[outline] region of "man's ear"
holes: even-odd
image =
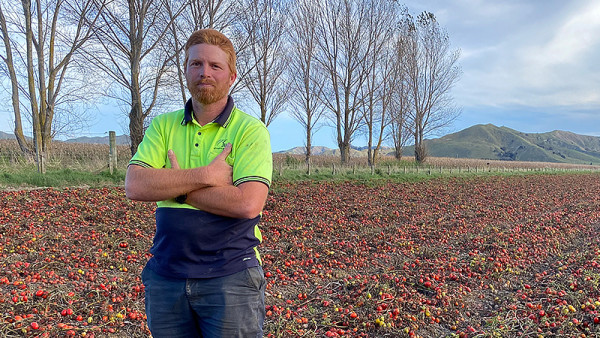
[[[230,82],[230,86],[233,85],[233,84],[235,81],[237,77],[237,73],[231,73]]]

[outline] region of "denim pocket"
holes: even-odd
[[[253,267],[246,269],[246,274],[248,278],[248,285],[252,287],[257,290],[260,290],[265,282],[265,279],[262,267],[258,266],[257,267]]]

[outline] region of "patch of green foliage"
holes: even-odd
[[[33,168],[22,168],[18,171],[5,171],[0,176],[0,187],[12,187],[16,188],[21,187],[62,187],[85,186],[95,187],[110,186],[123,186],[125,178],[125,170],[115,170],[112,175],[108,170],[96,172],[83,171],[68,169],[57,169],[49,170],[44,174],[39,173]]]
[[[413,162],[401,163],[382,163],[374,168],[359,166],[347,166],[313,167],[309,175],[306,168],[296,163],[290,167],[286,166],[274,169],[272,178],[273,184],[271,188],[275,189],[289,183],[330,182],[356,181],[369,185],[377,185],[392,181],[399,183],[424,181],[432,179],[454,177],[509,176],[518,175],[576,173],[576,171],[555,171],[542,169],[525,171],[503,171],[499,169],[459,171],[458,169],[444,169],[423,165],[417,165]],[[117,169],[111,175],[108,169],[100,171],[93,171],[69,169],[48,169],[46,174],[38,174],[34,166],[25,166],[18,169],[3,168],[0,172],[0,188],[60,187],[87,186],[91,187],[114,186],[124,186],[126,169]]]

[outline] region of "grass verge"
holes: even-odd
[[[43,187],[64,187],[83,186],[98,187],[123,185],[125,177],[125,170],[116,170],[112,174],[107,170],[97,172],[79,171],[68,169],[49,170],[44,174],[40,174],[33,168],[26,168],[18,171],[4,172],[0,174],[0,188],[20,188]]]
[[[424,165],[403,167],[395,166],[382,166],[372,170],[368,167],[350,166],[336,168],[321,166],[312,169],[309,175],[305,168],[281,167],[274,168],[272,180],[274,188],[290,183],[307,182],[333,182],[356,181],[369,185],[375,185],[384,182],[410,183],[442,178],[455,177],[509,176],[544,174],[548,175],[585,173],[590,171],[547,168],[516,170],[502,170],[497,168],[485,170],[474,170],[442,169]],[[72,169],[48,169],[46,174],[38,174],[34,166],[22,167],[17,170],[6,168],[0,171],[0,189],[18,188],[54,187],[58,188],[80,186],[99,187],[124,185],[126,169],[117,169],[111,175],[107,169],[95,171]]]

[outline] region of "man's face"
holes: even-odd
[[[218,101],[227,96],[230,88],[236,78],[236,74],[231,73],[227,61],[227,55],[222,49],[217,46],[206,44],[198,44],[191,46],[188,50],[188,59],[185,73],[188,89],[195,100],[203,104],[210,104]]]

